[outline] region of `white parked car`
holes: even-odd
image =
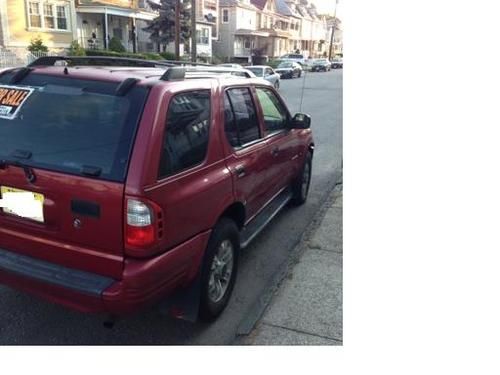
[[[289,54],[286,54],[280,57],[279,60],[284,61],[290,61],[298,63],[301,65],[305,65],[304,64],[307,59],[307,57],[303,54],[298,54],[293,53]]]
[[[221,67],[225,67],[229,68],[242,69],[243,67],[243,66],[239,64],[227,63],[222,63],[224,64],[219,64],[216,66]]]
[[[274,71],[271,67],[262,65],[256,65],[254,66],[247,66],[246,69],[252,72],[258,77],[260,77],[266,80],[272,84],[277,89],[279,89],[280,85],[280,75]]]

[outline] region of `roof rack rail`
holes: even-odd
[[[172,67],[174,64],[161,61],[129,58],[102,56],[88,56],[84,57],[80,56],[45,56],[39,58],[27,65],[28,67],[45,66],[53,66],[60,61],[64,61],[68,66],[75,65],[104,66],[115,66],[138,67]]]
[[[206,63],[202,63],[186,61],[178,60],[158,60],[161,62],[175,65],[190,66],[211,66],[213,67],[214,65]]]

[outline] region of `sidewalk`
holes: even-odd
[[[291,266],[285,279],[272,299],[263,316],[255,328],[242,344],[261,345],[342,345],[343,336],[342,331],[342,216],[342,185],[338,185],[326,204],[327,208],[319,226],[298,245],[302,247],[300,257],[297,263]]]

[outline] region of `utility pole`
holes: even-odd
[[[176,19],[175,24],[175,52],[176,60],[180,60],[180,0],[176,0],[175,9],[175,15]]]
[[[192,1],[191,12],[191,58],[192,62],[196,62],[197,60],[197,41],[196,20],[196,1],[198,0],[190,0]]]
[[[333,59],[332,58],[332,54],[334,39],[334,34],[336,26],[336,14],[338,2],[338,0],[336,0],[335,7],[333,23],[332,28],[331,38],[330,42],[329,55],[329,60]]]

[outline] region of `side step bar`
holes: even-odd
[[[250,223],[248,223],[240,233],[241,239],[241,248],[247,247],[252,240],[264,229],[267,225],[292,198],[292,191],[288,188],[279,193]]]

